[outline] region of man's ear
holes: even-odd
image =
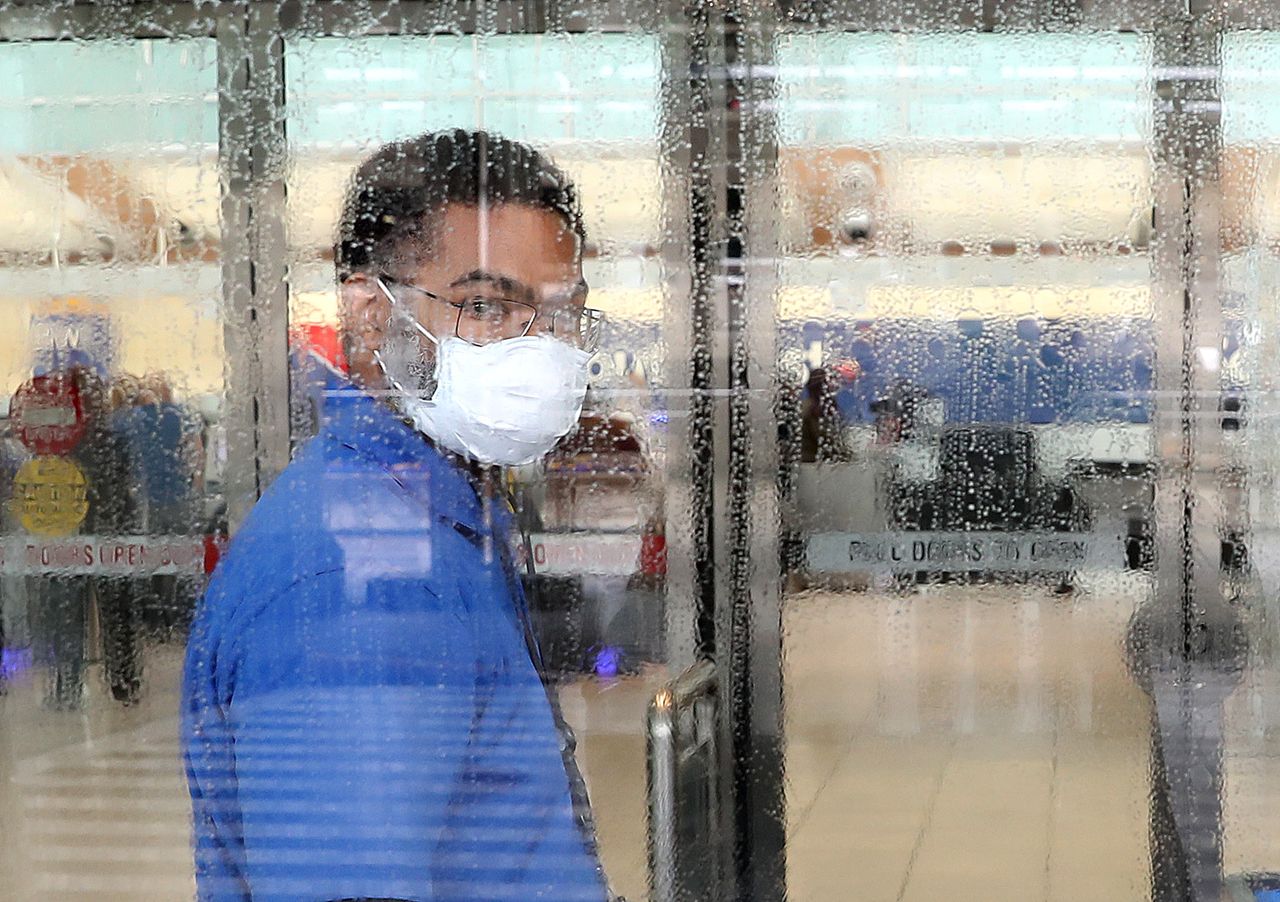
[[[343,327],[350,340],[354,355],[363,357],[382,347],[392,312],[390,302],[373,277],[365,273],[355,273],[345,279],[340,286],[340,299]]]

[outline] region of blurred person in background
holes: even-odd
[[[29,457],[28,452],[12,434],[11,422],[7,406],[0,417],[0,537],[6,537],[12,534],[18,525],[18,518],[12,503],[14,495],[14,481],[20,467]],[[0,695],[6,691],[8,674],[5,662],[4,652],[8,645],[6,641],[6,621],[14,615],[15,604],[19,601],[20,592],[24,595],[21,577],[0,574]],[[0,404],[8,404],[7,399],[0,399]]]
[[[481,132],[452,131],[418,136],[384,146],[358,167],[344,203],[335,255],[350,383],[335,370],[322,397],[319,436],[302,448],[239,529],[200,606],[188,645],[183,704],[183,743],[194,813],[197,881],[201,900],[553,900],[602,902],[608,895],[570,733],[544,680],[516,565],[520,551],[501,470],[542,459],[578,422],[600,317],[588,308],[581,264],[585,237],[574,187],[548,159],[530,147]]]
[[[201,514],[198,508],[197,481],[202,467],[203,449],[200,418],[175,400],[170,384],[162,373],[150,373],[140,379],[129,378],[121,384],[121,398],[112,417],[112,429],[126,439],[131,467],[130,484],[137,498],[140,531],[151,536],[188,535],[199,531]],[[181,628],[188,622],[195,595],[195,577],[158,574],[149,577],[145,594],[151,605],[140,610],[146,625],[165,634]]]
[[[830,461],[848,461],[851,455],[843,434],[844,424],[837,402],[838,392],[858,378],[858,365],[850,360],[828,367],[819,367],[812,370],[806,384],[801,405],[801,461],[806,462]]]
[[[55,710],[80,710],[83,705],[85,688],[86,634],[90,603],[96,600],[100,619],[106,677],[114,697],[128,705],[136,700],[140,677],[130,580],[116,576],[52,573],[26,577],[36,659],[47,668],[45,706]],[[69,456],[84,475],[87,513],[75,531],[85,535],[111,536],[130,532],[137,513],[131,497],[127,451],[108,423],[110,395],[101,377],[88,366],[76,365],[54,372],[54,377],[72,381],[80,397],[85,424],[85,432]]]
[[[88,428],[73,454],[87,480],[88,514],[81,528],[83,533],[103,537],[135,535],[141,532],[141,521],[128,442],[112,426],[112,404],[117,396],[116,385],[109,385],[90,369],[78,368],[73,371],[80,386]],[[145,580],[127,575],[99,574],[84,579],[92,590],[99,614],[105,677],[113,698],[129,706],[137,701],[141,690],[142,670],[140,655],[141,630],[138,613]]]

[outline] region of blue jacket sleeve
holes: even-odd
[[[224,624],[222,637],[196,633],[204,648],[189,655],[188,728],[189,769],[196,810],[201,900],[249,899],[236,888],[252,887],[252,900],[384,898],[426,902],[443,898],[434,887],[434,864],[477,717],[475,650],[460,598],[444,599],[421,581],[382,579],[353,590],[347,575],[339,571],[304,580],[249,613],[237,614]]]
[[[216,581],[201,605],[192,627],[187,646],[182,711],[182,737],[185,765],[192,802],[196,883],[198,902],[242,902],[250,897],[245,880],[242,835],[236,791],[233,747],[214,675],[218,662],[212,651],[215,631],[210,614],[219,587]]]
[[[478,687],[481,707],[471,739],[461,783],[452,805],[436,871],[442,898],[462,900],[506,900],[555,899],[559,902],[603,902],[606,896],[604,877],[583,825],[576,818],[559,741],[545,691],[519,635],[506,623],[487,638],[506,647],[496,657],[497,664],[485,670]]]

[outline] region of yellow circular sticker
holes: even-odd
[[[35,534],[49,536],[60,536],[72,533],[84,520],[88,510],[86,478],[78,466],[68,459],[57,457],[37,457],[24,463],[15,475],[13,504],[24,528]]]

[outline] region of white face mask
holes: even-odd
[[[589,353],[548,335],[528,336],[477,346],[452,336],[438,340],[413,320],[414,329],[436,344],[433,396],[428,400],[401,389],[398,405],[417,429],[447,449],[486,464],[514,466],[530,463],[546,455],[578,423],[586,391]],[[402,387],[377,354],[378,363],[396,388]]]

